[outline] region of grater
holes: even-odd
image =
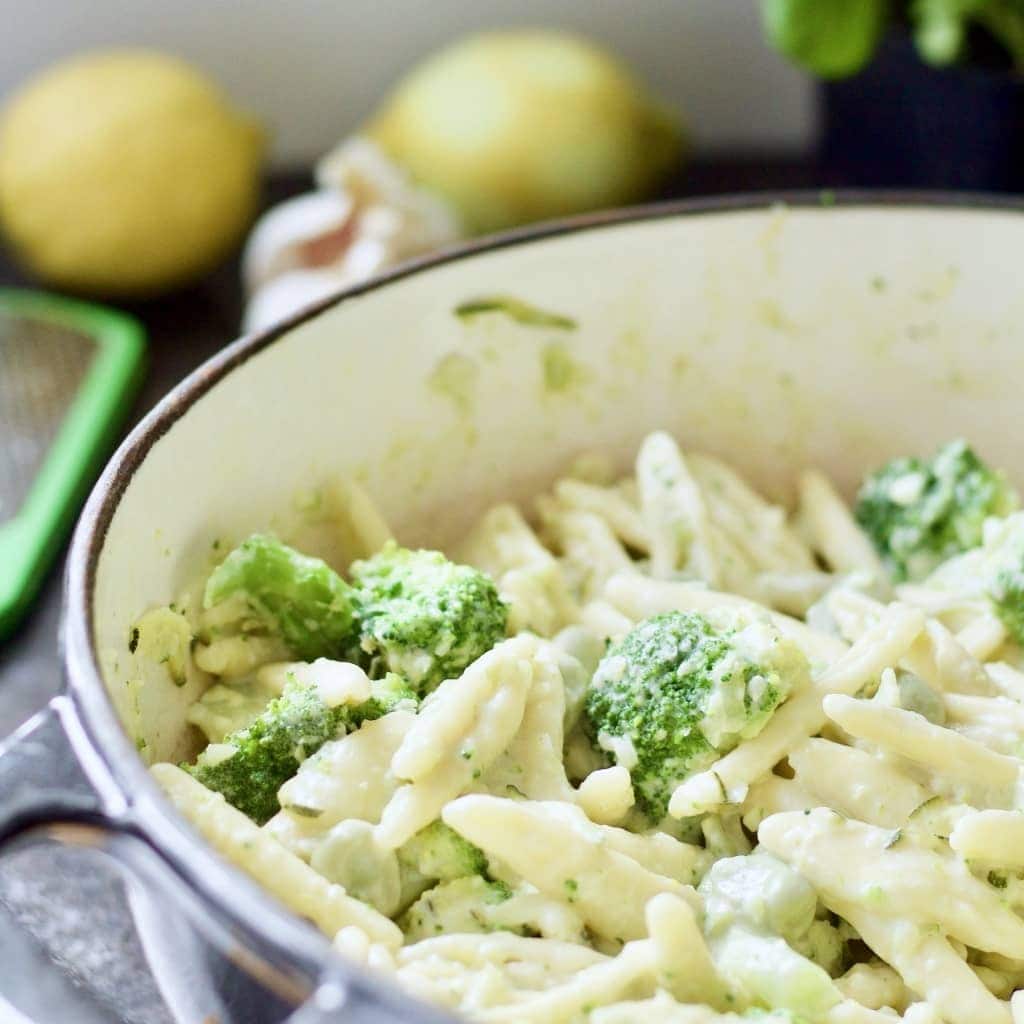
[[[27,290],[0,289],[0,641],[9,633],[34,597],[87,489],[98,462],[123,419],[140,378],[144,333],[140,323],[127,315],[76,300]]]

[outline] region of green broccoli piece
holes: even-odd
[[[383,680],[373,681],[371,697],[359,705],[326,706],[315,685],[290,678],[279,697],[273,699],[249,726],[206,748],[193,765],[182,765],[203,785],[224,795],[226,800],[262,826],[280,809],[277,794],[282,785],[296,773],[300,764],[328,741],[342,736],[365,721],[379,718],[410,700],[415,709],[415,697],[400,678],[390,675]]]
[[[478,570],[450,562],[440,552],[402,549],[392,542],[370,559],[352,564],[351,573],[355,584],[362,650],[369,658],[369,675],[375,676],[391,670],[405,677],[421,696],[432,691],[445,679],[459,676],[466,667],[500,641],[505,636],[507,611],[492,580]]]
[[[514,889],[502,881],[493,881],[476,874],[441,882],[420,895],[397,921],[409,943],[443,934],[487,933],[505,931],[525,937],[541,937],[566,942],[585,943],[585,926],[579,915],[561,901],[549,898],[527,886],[520,885]]]
[[[471,875],[446,881],[426,891],[407,909],[398,922],[409,943],[447,933],[484,933],[504,929],[492,919],[492,908],[512,899],[512,890],[504,882],[489,881],[478,875]]]
[[[309,661],[322,657],[341,657],[354,643],[352,588],[322,560],[303,555],[270,536],[256,534],[250,537],[232,551],[210,575],[204,591],[204,608],[211,609],[230,599],[239,601],[239,610],[244,622],[250,615],[258,626],[279,636],[298,659]]]
[[[407,907],[427,890],[439,883],[472,876],[488,877],[488,862],[483,852],[438,819],[420,831],[398,849],[397,858],[401,882],[401,907]]]
[[[394,673],[387,673],[382,679],[371,679],[371,696],[364,702],[349,709],[349,717],[350,729],[358,728],[364,721],[374,720],[401,708],[407,708],[415,713],[419,702],[415,691],[404,678]]]
[[[988,599],[1010,635],[1019,644],[1024,645],[1024,513],[1015,513],[1001,520],[994,520],[986,530],[983,546],[944,563],[927,581],[927,586],[942,590],[949,590],[966,599]]]
[[[438,819],[417,833],[398,850],[400,867],[414,871],[425,878],[443,881],[474,875],[486,875],[488,865],[485,853]]]
[[[1002,569],[996,576],[991,593],[993,604],[998,616],[1015,642],[1024,647],[1024,560],[1019,565]]]
[[[239,732],[252,724],[279,693],[273,686],[261,683],[259,677],[250,677],[234,683],[216,683],[205,691],[200,698],[189,707],[186,717],[187,721],[201,730],[210,743],[221,743],[229,734]]]
[[[991,602],[994,610],[1015,642],[1024,646],[1024,512],[1009,516],[986,531],[985,541],[981,550],[969,553],[943,567],[928,584],[944,589],[952,589],[967,597],[987,597]]]
[[[1018,498],[1001,474],[985,465],[963,440],[955,440],[942,447],[929,462],[915,458],[898,458],[886,464],[865,480],[858,493],[854,516],[871,539],[895,581],[922,580],[944,560],[982,544],[982,527],[987,517],[1007,515],[1018,506]]]
[[[612,646],[599,664],[586,696],[584,725],[593,742],[629,768],[639,807],[655,824],[664,818],[671,793],[686,777],[706,767],[742,738],[756,735],[797,683],[809,681],[809,667],[801,651],[764,621],[745,622],[726,612],[717,615],[718,625],[696,612],[670,612],[642,621],[620,641]]]
[[[300,762],[313,753],[329,740],[345,733],[350,709],[343,705],[329,709],[322,701],[315,687],[290,681],[284,689],[248,727],[225,738],[222,744],[210,745],[199,757],[194,765],[185,768],[199,781],[209,788],[222,793],[231,804],[262,825],[278,811],[277,791],[297,770]]]

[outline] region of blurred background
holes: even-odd
[[[16,727],[60,688],[58,630],[63,543],[99,465],[125,431],[186,374],[245,329],[264,328],[311,301],[406,259],[485,233],[552,217],[660,199],[793,188],[818,190],[824,202],[842,187],[894,187],[1019,193],[1024,185],[1024,7],[1019,0],[614,0],[237,0],[37,0],[29,5],[0,0],[0,584],[0,737]],[[172,1019],[146,970],[116,877],[92,854],[32,850],[0,859],[0,989],[0,1022],[28,1009],[40,1020],[166,1023]],[[69,444],[77,455],[60,459],[59,486],[42,504],[37,479]],[[87,390],[86,374],[104,351],[109,379]],[[85,410],[72,427],[64,416],[72,401]]]
[[[366,118],[401,75],[423,57],[464,34],[483,29],[516,25],[554,27],[582,33],[606,46],[637,70],[660,96],[686,113],[701,151],[765,151],[797,153],[811,146],[814,122],[812,83],[764,44],[758,8],[751,0],[646,0],[637,5],[606,0],[431,0],[345,0],[291,0],[284,17],[282,5],[271,0],[207,3],[196,0],[91,0],[87,3],[45,0],[22,7],[0,41],[0,95],[5,95],[47,64],[87,49],[114,45],[149,46],[182,56],[218,80],[241,107],[256,112],[272,131],[270,159],[278,167],[293,168],[309,164]]]

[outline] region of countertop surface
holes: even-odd
[[[172,1020],[146,967],[116,873],[98,854],[36,846],[0,858],[0,1024],[21,1019],[3,997],[40,1024],[95,1024],[112,1021],[127,1024],[171,1024]],[[243,306],[236,261],[195,287],[158,301],[127,308],[143,322],[148,332],[148,363],[145,381],[126,424],[126,430],[183,377],[236,336]],[[44,705],[62,687],[58,639],[63,554],[52,569],[35,606],[20,628],[0,649],[0,737],[6,735]],[[818,183],[815,168],[804,160],[738,157],[699,161],[692,165],[668,194],[680,197],[732,192],[810,187]],[[268,204],[309,187],[303,174],[275,178],[265,191]],[[10,260],[0,251],[0,285],[28,285]]]

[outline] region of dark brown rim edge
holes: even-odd
[[[73,535],[64,582],[64,616],[61,639],[68,691],[82,714],[82,729],[120,787],[128,793],[134,819],[145,836],[160,832],[162,845],[188,883],[254,933],[268,935],[270,925],[302,955],[323,957],[331,946],[257,887],[240,871],[230,867],[204,844],[193,842],[191,831],[160,794],[120,724],[102,681],[93,640],[92,600],[99,556],[117,506],[137,469],[155,443],[224,376],[298,326],[344,302],[421,272],[488,252],[569,234],[651,220],[756,210],[779,205],[800,208],[891,207],[1024,213],[1024,198],[987,194],[915,191],[826,190],[749,193],[675,201],[595,213],[519,229],[450,247],[401,265],[360,285],[343,289],[268,330],[237,339],[182,380],[132,430],[108,462],[90,494]]]

